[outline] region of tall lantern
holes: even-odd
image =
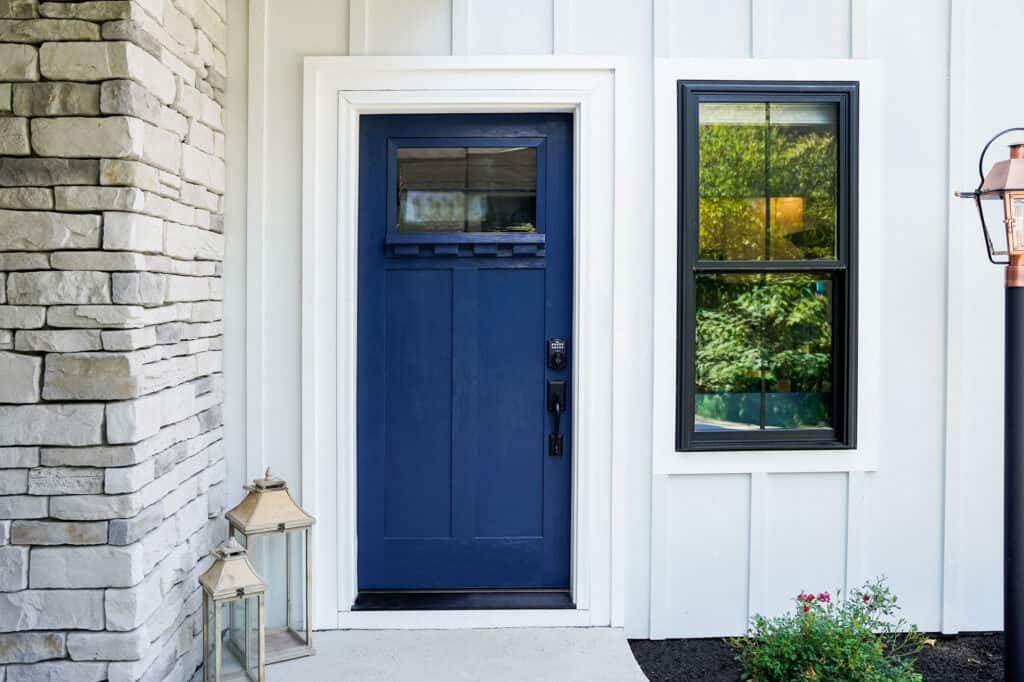
[[[263,569],[264,575],[269,576],[271,599],[277,594],[284,595],[284,626],[267,629],[267,662],[272,663],[314,654],[310,614],[311,596],[311,528],[316,520],[296,504],[283,480],[273,476],[268,468],[263,478],[254,480],[252,486],[244,486],[249,493],[240,503],[226,514],[230,534],[246,547],[252,560]]]
[[[266,587],[249,562],[245,549],[231,538],[210,553],[215,560],[211,566],[199,579],[203,594],[203,682],[219,682],[230,679],[247,679],[256,682],[264,682],[266,659],[264,623],[264,598]],[[223,611],[228,610],[228,620],[232,625],[224,632]],[[225,656],[225,647],[235,657],[237,665],[233,665]]]

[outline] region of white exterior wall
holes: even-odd
[[[1001,272],[986,262],[970,205],[951,199],[952,190],[974,188],[977,151],[991,132],[1023,122],[1024,93],[999,81],[999,66],[1012,64],[1024,7],[1013,0],[904,0],[886,3],[868,0],[652,0],[531,0],[512,4],[498,0],[230,0],[230,126],[228,235],[248,235],[229,244],[227,255],[227,428],[230,504],[238,500],[243,482],[269,466],[299,489],[300,445],[302,58],[309,55],[608,54],[634,59],[642,81],[632,84],[635,100],[627,103],[633,128],[616,131],[634,146],[635,168],[622,169],[643,203],[617,246],[616,262],[631,263],[638,274],[616,315],[615,358],[616,412],[614,449],[626,461],[625,612],[621,616],[630,637],[714,636],[740,633],[750,613],[778,611],[800,589],[836,589],[885,573],[902,600],[907,616],[926,631],[1001,629]],[[881,445],[879,472],[752,473],[652,476],[651,433],[653,286],[653,63],[654,57],[871,58],[880,60],[883,82],[881,167],[860,170],[881,175],[883,223]],[[651,514],[665,524],[655,554],[666,559],[652,582]]]

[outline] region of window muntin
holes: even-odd
[[[853,84],[680,82],[680,220],[677,421],[677,450],[827,448],[854,447],[855,281],[854,205],[857,85]]]

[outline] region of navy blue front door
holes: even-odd
[[[520,588],[569,588],[570,498],[572,395],[558,425],[565,441],[561,454],[550,454],[555,417],[547,405],[549,381],[571,383],[571,364],[552,370],[547,357],[548,340],[564,339],[572,359],[572,117],[566,114],[465,115],[368,115],[360,119],[358,325],[358,582],[361,590]]]

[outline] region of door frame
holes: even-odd
[[[597,57],[306,57],[304,63],[302,245],[301,501],[318,520],[314,528],[312,617],[315,628],[421,628],[535,626],[622,626],[623,617],[624,461],[612,453],[614,413],[621,397],[612,395],[614,307],[623,280],[634,273],[617,271],[615,245],[629,233],[616,234],[616,224],[626,226],[629,206],[614,163],[631,153],[613,132],[625,115],[623,84],[624,59]],[[493,113],[566,112],[574,114],[573,281],[573,423],[571,585],[575,610],[421,611],[351,611],[357,591],[356,566],[356,354],[359,116],[372,113]]]

